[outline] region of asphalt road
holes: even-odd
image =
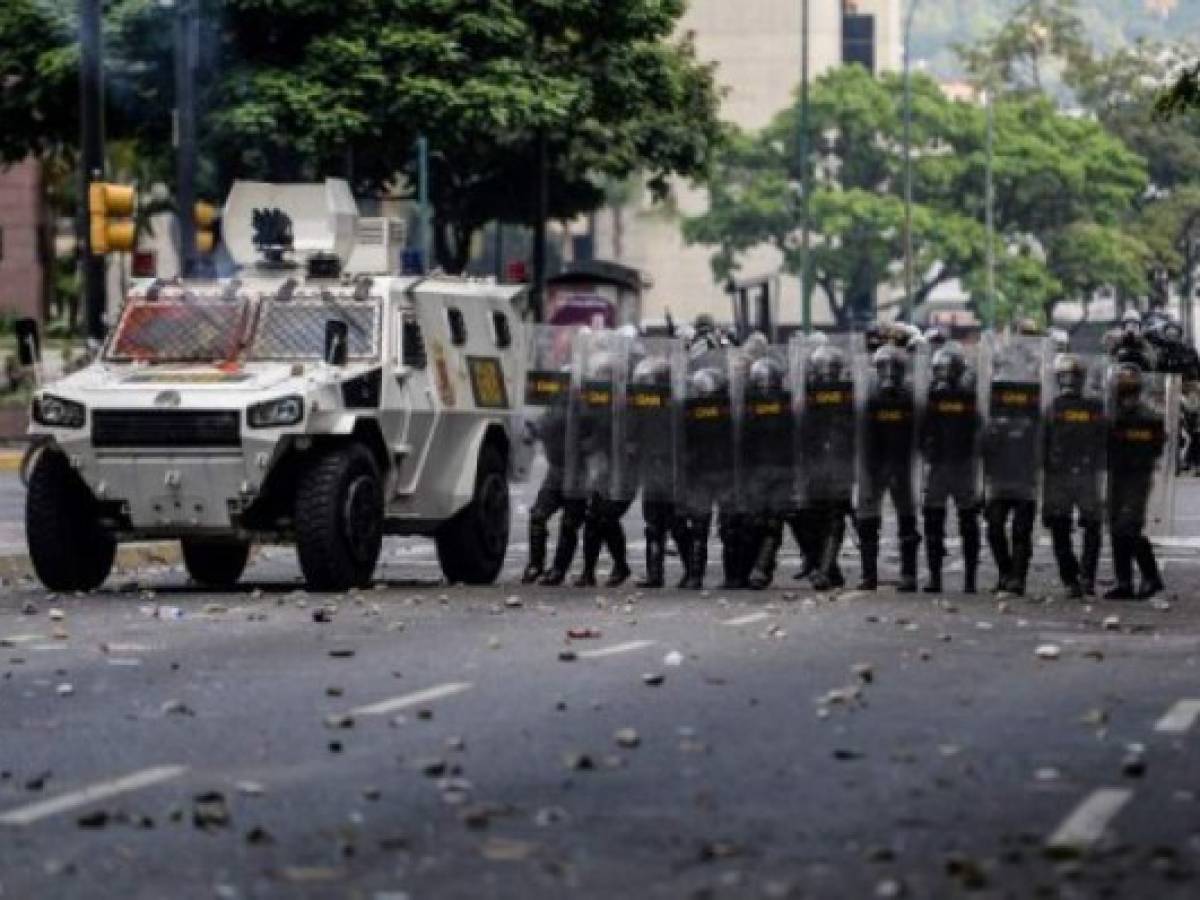
[[[609,897],[1194,897],[1200,868],[1200,618],[1191,597],[1200,586],[1200,560],[1186,538],[1162,549],[1172,593],[1157,605],[1079,604],[1057,599],[1046,547],[1040,546],[1030,598],[899,596],[892,591],[819,597],[790,580],[791,558],[776,589],[762,594],[552,590],[515,586],[525,546],[514,540],[506,584],[488,590],[443,589],[431,547],[419,541],[390,541],[377,588],[343,597],[303,594],[290,551],[261,554],[243,591],[200,594],[175,570],[148,571],[89,597],[50,597],[31,583],[9,585],[0,596],[0,897],[242,898]],[[884,573],[896,571],[893,543],[885,551]]]

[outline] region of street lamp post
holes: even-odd
[[[911,322],[913,317],[914,264],[913,251],[912,222],[913,189],[912,180],[912,144],[911,49],[912,31],[915,15],[920,5],[920,0],[910,0],[905,25],[903,41],[903,103],[904,185],[904,269],[905,283],[904,320]]]
[[[810,199],[811,185],[808,162],[809,152],[808,140],[809,108],[810,11],[810,0],[801,0],[801,88],[798,145],[801,199],[801,263],[800,284],[802,308],[802,323],[805,334],[811,332],[811,312],[810,263],[811,241]]]
[[[994,172],[995,117],[993,92],[989,89],[985,94],[987,122],[986,137],[986,173],[985,204],[986,228],[986,285],[987,307],[984,325],[994,327],[996,315],[996,267],[995,244],[995,195]]]

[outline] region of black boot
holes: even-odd
[[[917,564],[919,547],[921,538],[917,530],[916,516],[902,516],[899,520],[900,532],[901,574],[898,590],[901,593],[914,593],[917,589]]]
[[[793,576],[794,580],[804,580],[819,568],[820,548],[819,531],[813,524],[817,517],[814,510],[806,509],[789,516],[787,521],[802,558],[802,567]]]
[[[583,550],[583,569],[573,582],[574,586],[579,588],[592,587],[596,586],[596,569],[603,542],[599,524],[589,521],[584,527]]]
[[[871,591],[877,590],[878,585],[878,559],[880,522],[877,518],[858,521],[862,570],[862,576],[858,586],[858,590]]]
[[[678,518],[672,524],[671,529],[673,538],[677,547],[682,571],[681,578],[677,585],[677,589],[686,589],[690,582],[691,559],[692,553],[692,540],[690,526],[686,520]]]
[[[1138,600],[1147,600],[1153,597],[1165,589],[1152,545],[1143,534],[1137,538],[1134,545],[1134,551],[1136,563],[1141,575],[1141,581],[1137,594]]]
[[[749,586],[754,590],[764,590],[771,585],[776,567],[778,554],[782,540],[781,528],[768,527],[764,532],[761,544],[752,570],[748,579]]]
[[[578,542],[578,520],[571,519],[565,511],[559,529],[559,535],[551,570],[542,575],[538,582],[541,586],[561,586],[565,581],[575,555]]]
[[[1095,584],[1101,550],[1102,532],[1099,523],[1091,524],[1085,523],[1083,527],[1083,543],[1081,561],[1080,587],[1085,596],[1095,596]]]
[[[707,566],[708,550],[707,535],[702,536],[694,530],[690,538],[689,557],[686,580],[682,587],[689,590],[702,590]]]
[[[987,540],[998,570],[998,577],[995,593],[1007,591],[1012,575],[1013,562],[1005,529],[1005,517],[996,511],[989,509],[987,525]]]
[[[747,587],[744,574],[746,542],[745,537],[746,526],[739,522],[722,523],[719,529],[719,537],[722,547],[722,558],[723,580],[721,586],[722,590],[740,590]]]
[[[945,547],[944,536],[945,532],[946,510],[937,508],[925,508],[924,513],[926,554],[929,577],[925,589],[926,593],[941,593],[943,589],[942,578],[943,562],[945,555]]]
[[[617,588],[626,582],[632,573],[628,564],[626,539],[620,519],[614,518],[607,523],[606,532],[606,543],[613,561],[613,567],[605,583],[607,588]]]
[[[831,590],[844,586],[845,580],[838,564],[838,560],[845,535],[845,515],[840,511],[829,515],[825,529],[825,536],[818,569],[813,575],[812,580],[813,587],[819,591]]]
[[[964,593],[975,594],[977,589],[977,577],[982,540],[979,527],[979,523],[976,510],[972,509],[959,513],[959,530],[962,543],[962,549],[964,564]]]
[[[522,584],[532,584],[540,578],[544,572],[548,538],[548,530],[546,522],[536,519],[531,519],[529,526],[529,561],[522,575]]]
[[[657,529],[647,528],[645,532],[646,538],[646,576],[637,582],[638,588],[655,589],[663,588],[665,581],[665,548],[664,535]]]
[[[1031,536],[1023,536],[1014,534],[1012,574],[1008,586],[1008,591],[1019,597],[1024,596],[1026,589],[1028,573],[1031,562],[1032,552],[1032,543]]]
[[[1125,601],[1138,599],[1133,586],[1133,562],[1134,550],[1133,546],[1135,539],[1125,535],[1113,534],[1111,539],[1114,573],[1116,577],[1116,585],[1104,595],[1104,599]]]
[[[1062,583],[1066,589],[1068,598],[1081,599],[1084,593],[1080,580],[1080,565],[1074,553],[1071,537],[1071,524],[1069,519],[1055,517],[1049,521],[1053,551]]]

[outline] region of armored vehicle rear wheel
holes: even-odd
[[[181,540],[182,556],[189,576],[200,585],[215,587],[232,587],[241,578],[249,558],[250,545],[247,541],[193,538]]]
[[[92,591],[106,580],[113,566],[116,546],[115,539],[100,525],[96,500],[86,485],[61,453],[49,450],[41,453],[29,478],[26,508],[26,535],[33,567],[39,579],[48,589],[58,591]]]
[[[495,447],[485,446],[480,455],[472,502],[440,528],[436,536],[437,552],[443,573],[449,582],[473,585],[493,584],[501,572],[507,551],[510,525],[510,502],[506,460]]]
[[[381,552],[384,518],[381,482],[375,462],[368,450],[360,445],[349,445],[332,450],[317,458],[300,479],[295,504],[295,523],[299,563],[309,586],[315,590],[338,591],[369,584]]]

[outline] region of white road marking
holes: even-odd
[[[577,657],[582,658],[601,658],[641,650],[655,645],[656,641],[646,640],[636,640],[616,645],[578,652]]]
[[[1200,716],[1200,700],[1194,699],[1184,699],[1175,703],[1155,725],[1155,731],[1170,734],[1183,734],[1190,730]]]
[[[17,808],[0,815],[0,825],[15,826],[25,826],[53,815],[71,811],[98,801],[143,788],[178,777],[188,770],[180,764],[154,767],[119,778],[95,784],[54,798]]]
[[[1083,800],[1059,826],[1047,841],[1047,846],[1051,848],[1085,850],[1102,837],[1108,825],[1132,797],[1132,791],[1124,788],[1102,788],[1094,791]]]
[[[732,619],[723,621],[722,624],[731,627],[739,627],[757,623],[766,620],[770,617],[768,612],[760,611]]]
[[[351,711],[351,715],[358,716],[370,716],[383,715],[423,703],[428,702],[461,693],[472,688],[473,683],[447,683],[412,693],[396,697],[359,707]]]

